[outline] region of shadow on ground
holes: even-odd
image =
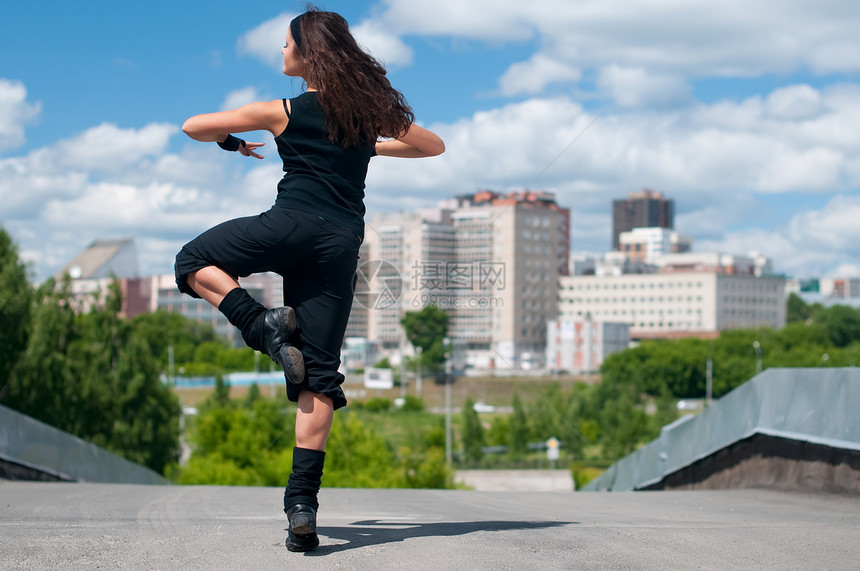
[[[317,528],[320,536],[345,542],[332,545],[321,545],[315,551],[304,553],[308,556],[322,556],[350,549],[400,542],[410,538],[429,537],[446,537],[464,535],[477,532],[510,531],[542,529],[576,524],[580,522],[502,521],[455,522],[425,523],[389,522],[374,520],[357,521],[345,527],[328,526]]]

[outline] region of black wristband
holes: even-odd
[[[233,134],[228,134],[227,138],[222,142],[217,143],[219,147],[227,151],[234,151],[238,150],[239,146],[245,146],[245,141],[232,135]]]

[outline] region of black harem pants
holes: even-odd
[[[345,378],[339,373],[340,353],[355,291],[356,270],[360,240],[353,232],[314,214],[273,206],[270,210],[257,216],[239,218],[222,223],[205,232],[184,246],[176,257],[175,270],[179,290],[196,298],[201,297],[187,285],[187,275],[204,267],[217,266],[235,278],[271,271],[283,276],[285,305],[293,307],[296,313],[298,327],[290,341],[302,352],[307,375],[301,384],[286,383],[289,400],[296,402],[301,391],[305,389],[332,398],[335,410],[347,404],[341,385]]]

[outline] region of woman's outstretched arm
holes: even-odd
[[[276,101],[252,103],[233,110],[202,114],[191,117],[184,123],[182,128],[183,132],[193,139],[204,142],[215,142],[224,141],[228,134],[262,130],[270,131],[275,136],[281,133],[286,126],[288,120],[281,101]]]
[[[396,139],[377,142],[375,148],[377,155],[410,158],[416,158],[436,156],[442,154],[445,150],[445,145],[441,138],[434,133],[417,125],[412,124],[406,133]]]

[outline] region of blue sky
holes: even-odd
[[[851,1],[731,0],[709,6],[694,0],[629,0],[623,3],[538,0],[528,3],[482,0],[382,0],[320,3],[346,16],[360,42],[387,65],[392,82],[405,93],[420,121],[445,137],[448,153],[420,161],[374,158],[368,178],[368,213],[430,206],[442,199],[482,188],[520,190],[542,172],[531,188],[556,192],[560,203],[572,209],[573,251],[601,253],[610,247],[610,201],[643,188],[657,189],[676,201],[676,230],[694,236],[694,250],[744,254],[755,249],[773,258],[775,270],[794,277],[860,275],[860,62],[860,4]],[[263,1],[245,5],[193,2],[88,3],[86,10],[68,3],[17,4],[4,9],[0,55],[0,223],[11,232],[38,280],[54,273],[94,238],[134,235],[143,273],[170,273],[174,252],[187,240],[223,219],[260,212],[271,204],[280,170],[276,155],[252,162],[186,138],[178,128],[188,116],[262,99],[296,95],[301,85],[279,73],[280,44],[287,22],[304,4]],[[272,144],[270,135],[249,137]]]

